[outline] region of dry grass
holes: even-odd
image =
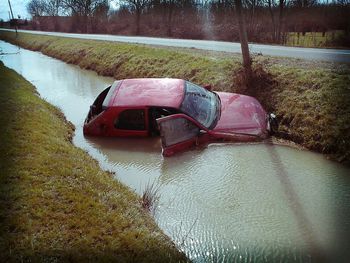
[[[155,215],[156,210],[160,196],[159,195],[159,185],[153,182],[153,183],[148,182],[145,188],[141,197],[141,202],[142,206],[145,210],[149,212],[153,215]]]

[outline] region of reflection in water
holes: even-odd
[[[278,180],[280,180],[281,184],[284,188],[284,192],[286,196],[287,202],[296,219],[299,230],[301,233],[302,237],[306,244],[307,248],[310,252],[313,258],[317,258],[319,262],[319,260],[324,258],[324,254],[316,239],[315,234],[313,231],[311,223],[305,214],[303,206],[300,202],[299,198],[294,189],[294,187],[289,178],[289,176],[276,150],[274,144],[267,148],[271,158]]]
[[[85,138],[95,145],[96,147],[101,148],[108,150],[108,149],[112,150],[117,149],[122,152],[128,152],[137,154],[138,153],[151,154],[155,154],[159,155],[161,151],[161,143],[159,137],[145,138],[114,138],[98,137],[86,136]]]
[[[94,148],[100,150],[106,156],[108,156],[108,162],[113,164],[113,168],[111,170],[115,171],[118,179],[125,183],[139,194],[141,194],[145,188],[149,183],[156,183],[159,176],[163,158],[161,156],[161,143],[159,138],[107,138],[85,137]]]
[[[329,261],[344,262],[349,258],[350,214],[350,169],[329,161],[318,154],[282,146],[274,146],[267,144],[212,144],[205,148],[197,149],[167,158],[162,158],[160,138],[137,139],[84,137],[82,131],[83,122],[90,105],[98,94],[114,80],[108,78],[104,78],[40,54],[21,49],[19,54],[0,57],[4,64],[16,70],[35,85],[42,97],[62,109],[67,118],[76,126],[75,144],[87,151],[99,161],[102,167],[115,172],[118,179],[140,194],[149,182],[154,182],[160,185],[160,200],[156,213],[157,222],[161,227],[191,259],[197,262],[303,262],[319,261],[316,256],[321,255]],[[4,52],[18,51],[16,47],[0,41],[0,45]]]

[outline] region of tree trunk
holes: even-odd
[[[277,38],[276,25],[275,19],[273,11],[272,3],[270,2],[273,0],[268,0],[269,11],[270,13],[272,24],[272,28],[273,26],[272,31],[273,29],[272,35],[272,39],[275,44],[277,42]]]
[[[136,8],[136,35],[139,35],[140,33],[140,22],[141,10],[138,8]]]
[[[172,36],[172,25],[173,9],[174,7],[172,3],[170,3],[170,5],[168,9],[167,27],[167,36]]]
[[[281,43],[282,38],[281,35],[282,37],[283,21],[283,16],[284,4],[284,0],[280,0],[279,3],[279,15],[278,28],[277,37],[278,43]]]
[[[245,76],[247,83],[246,83],[249,88],[250,84],[252,77],[251,59],[250,56],[248,44],[247,35],[244,18],[242,12],[242,4],[241,0],[234,0],[236,10],[236,14],[239,28],[239,34],[243,59],[243,63],[245,74]]]
[[[85,14],[83,17],[83,31],[84,33],[88,33],[88,28],[89,20],[88,15]]]

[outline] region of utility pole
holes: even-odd
[[[8,2],[11,14],[12,18],[13,22],[14,20],[15,26],[16,38],[18,36],[17,27],[17,23],[14,19],[13,13],[11,5],[10,0],[8,0]]]

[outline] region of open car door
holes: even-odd
[[[185,150],[191,147],[197,143],[198,138],[200,134],[200,129],[187,115],[181,114],[177,114],[157,119],[157,122],[160,130],[160,134],[162,142],[162,146],[163,150],[162,152],[163,156],[170,156],[174,154]]]

